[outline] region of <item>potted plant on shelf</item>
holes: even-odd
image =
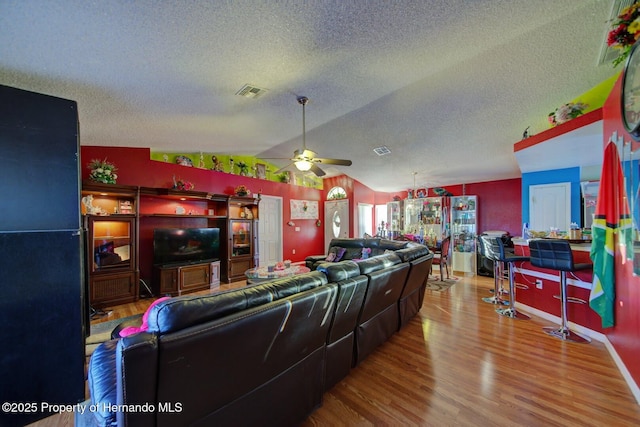
[[[249,195],[250,193],[246,186],[242,185],[240,185],[236,187],[234,191],[237,196],[245,197]]]
[[[118,177],[116,173],[117,169],[113,163],[108,162],[106,158],[103,160],[93,159],[87,166],[90,171],[89,179],[93,181],[108,184],[115,184]]]
[[[588,106],[587,104],[582,103],[569,103],[565,104],[558,108],[553,112],[549,113],[548,118],[549,123],[552,127],[561,124],[565,123],[583,114]]]

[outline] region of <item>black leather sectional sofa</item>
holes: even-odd
[[[93,353],[88,370],[92,409],[91,423],[95,425],[142,426],[173,426],[178,425],[217,426],[297,425],[322,404],[323,393],[349,374],[350,370],[413,317],[421,306],[432,257],[426,246],[403,243],[402,248],[358,262],[350,260],[332,263],[320,263],[317,270],[301,275],[205,296],[185,296],[169,299],[154,306],[148,316],[149,331],[102,343]]]

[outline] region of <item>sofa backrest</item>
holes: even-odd
[[[396,255],[398,255],[403,262],[410,262],[417,259],[427,255],[431,253],[427,246],[420,244],[408,242],[410,243],[404,248],[395,251]]]
[[[336,263],[323,263],[319,265],[317,270],[327,275],[329,281],[338,284],[338,300],[336,306],[336,311],[328,339],[328,343],[334,342],[354,331],[356,326],[358,317],[361,310],[368,283],[368,277],[360,273],[360,269],[357,263],[350,261],[343,261]]]
[[[405,241],[399,241],[377,238],[335,238],[330,241],[329,249],[336,247],[340,247],[345,248],[345,252],[343,256],[344,260],[358,259],[362,258],[362,248],[371,248],[370,257],[381,255],[388,250],[395,251],[406,247],[409,242]]]
[[[185,410],[180,413],[157,413],[158,425],[230,425],[238,425],[238,414],[242,414],[242,423],[248,425],[297,425],[321,402],[324,382],[324,358],[327,336],[335,308],[337,285],[330,283],[277,300],[159,336],[158,343],[157,402],[180,402]]]
[[[326,275],[316,271],[301,275],[293,276],[266,283],[231,290],[211,295],[197,296],[181,296],[164,301],[155,306],[150,310],[148,318],[148,332],[153,333],[164,334],[220,318],[290,296],[328,283]]]
[[[366,293],[368,284],[368,276],[360,274],[359,266],[354,261],[344,261],[335,263],[321,263],[317,269],[327,275],[329,281],[338,285],[338,292],[333,321],[327,337],[327,343],[325,373],[325,391],[330,389],[350,373],[354,358],[355,331]]]
[[[367,259],[358,261],[357,264],[362,274],[368,274],[378,270],[385,269],[402,262],[400,258],[393,252],[387,252],[381,255]]]

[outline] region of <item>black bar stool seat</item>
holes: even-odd
[[[560,279],[561,321],[561,328],[549,327],[543,328],[544,332],[550,335],[563,340],[582,343],[588,343],[592,340],[589,338],[569,329],[567,318],[567,272],[572,272],[583,270],[592,269],[593,265],[589,263],[574,263],[573,256],[569,242],[562,239],[535,239],[529,241],[530,255],[530,261],[532,265],[543,268],[558,270]]]
[[[531,257],[522,255],[517,255],[514,253],[506,251],[504,243],[501,238],[494,238],[492,241],[492,251],[497,253],[499,260],[508,266],[509,290],[509,308],[497,308],[496,313],[507,317],[525,320],[529,320],[530,316],[518,311],[515,306],[515,292],[516,288],[515,275],[515,263],[529,261]]]

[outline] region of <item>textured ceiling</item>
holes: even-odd
[[[528,125],[532,134],[547,129],[546,115],[620,71],[598,61],[612,6],[611,0],[543,0],[257,1],[3,0],[0,4],[0,83],[75,100],[79,103],[81,145],[148,147],[160,151],[255,155],[262,158],[289,157],[302,145],[301,108],[295,98],[303,94],[312,100],[306,108],[306,145],[320,156],[352,159],[352,167],[323,167],[329,174],[346,173],[374,190],[390,192],[413,187],[430,187],[517,177],[521,174],[512,149]],[[262,96],[252,100],[234,95],[246,82],[269,90]],[[392,154],[380,158],[371,150],[385,144]]]

